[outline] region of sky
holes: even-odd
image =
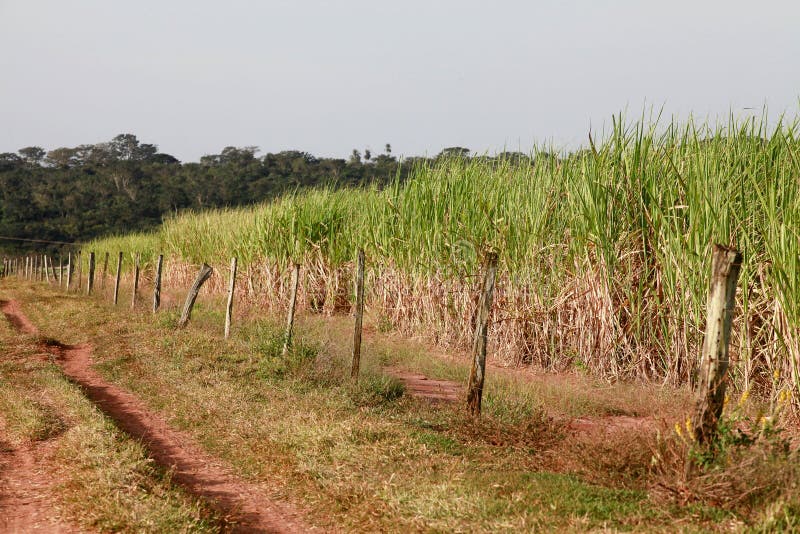
[[[186,162],[231,146],[258,146],[263,153],[297,148],[319,156],[347,157],[353,149],[381,152],[389,142],[395,155],[434,155],[447,146],[463,146],[480,153],[506,149],[527,152],[537,143],[568,149],[585,145],[590,130],[601,130],[621,111],[634,118],[650,110],[683,119],[691,114],[710,121],[757,114],[800,116],[800,3],[795,0],[728,1],[708,0],[534,0],[526,1],[418,0],[260,1],[158,0],[0,0],[0,153],[34,145],[47,149],[106,141],[120,133],[131,133]]]

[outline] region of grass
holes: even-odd
[[[249,303],[275,310],[285,306],[289,262],[300,261],[305,266],[300,308],[337,312],[348,307],[351,262],[358,247],[365,247],[369,264],[367,308],[380,314],[382,328],[423,335],[443,348],[468,348],[478,271],[484,250],[495,247],[502,255],[489,350],[507,363],[523,363],[551,371],[578,369],[598,377],[657,380],[679,385],[689,382],[701,346],[711,244],[718,242],[736,246],[745,253],[734,323],[733,375],[736,388],[775,398],[786,386],[797,392],[800,314],[800,192],[796,178],[800,168],[797,120],[787,119],[773,126],[759,117],[712,126],[696,122],[666,123],[657,118],[628,121],[620,117],[587,149],[564,155],[536,148],[529,159],[455,158],[417,167],[407,182],[384,189],[316,190],[252,207],[183,214],[167,219],[157,232],[96,241],[85,248],[99,251],[142,251],[145,262],[161,251],[173,259],[168,270],[183,282],[203,260],[224,267],[232,255],[239,258]],[[221,276],[214,289],[224,289]]]
[[[645,417],[664,407],[678,411],[668,398],[652,403],[640,400],[672,396],[648,385],[609,384],[602,388],[588,377],[559,385],[532,377],[515,377],[492,368],[483,417],[477,421],[466,416],[460,405],[433,405],[407,397],[397,383],[382,374],[385,364],[416,369],[423,361],[438,361],[420,347],[371,330],[365,338],[362,380],[355,385],[347,379],[349,353],[338,337],[341,320],[305,316],[298,326],[296,347],[287,360],[279,358],[281,328],[268,319],[238,322],[231,339],[222,341],[220,316],[203,306],[185,331],[174,331],[174,314],[160,316],[111,308],[100,300],[66,297],[46,287],[17,284],[13,293],[27,303],[26,311],[43,332],[67,343],[92,342],[99,372],[141,397],[173,424],[191,433],[207,450],[231,463],[239,473],[273,488],[276,496],[299,502],[315,525],[352,531],[457,531],[596,530],[673,531],[678,525],[687,532],[792,523],[796,502],[793,491],[777,489],[768,503],[757,497],[742,501],[705,499],[698,490],[686,501],[653,490],[658,482],[681,488],[680,463],[665,453],[661,464],[653,468],[653,454],[660,445],[654,430],[574,434],[565,426],[569,417],[598,417],[611,413],[646,410]],[[463,362],[432,363],[424,369],[452,377],[462,374]],[[787,465],[774,455],[775,467]]]
[[[82,395],[81,391],[63,376],[56,365],[43,358],[42,339],[35,336],[23,336],[11,330],[10,326],[4,320],[0,324],[0,352],[4,353],[0,367],[0,409],[8,439],[14,447],[32,448],[37,462],[35,466],[54,482],[52,491],[59,510],[71,522],[85,529],[108,532],[216,532],[217,522],[214,515],[205,505],[171,484],[169,474],[155,466],[147,456],[143,447],[120,432]],[[4,288],[0,293],[3,298],[9,297]]]

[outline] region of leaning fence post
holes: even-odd
[[[479,301],[472,353],[472,365],[467,388],[467,408],[474,417],[480,415],[485,372],[486,355],[489,317],[491,309],[497,268],[498,256],[495,251],[489,251],[486,258],[485,269],[482,291]]]
[[[287,323],[282,354],[285,357],[288,353],[292,340],[293,327],[296,305],[296,300],[299,281],[299,277],[300,263],[294,263],[292,272],[289,308],[287,319]]]
[[[95,270],[95,252],[91,251],[89,257],[89,262],[87,276],[87,295],[91,295],[92,291],[93,291]]]
[[[741,267],[742,255],[735,249],[716,244],[713,248],[711,277],[707,302],[707,319],[700,373],[696,393],[696,409],[694,421],[694,434],[697,441],[702,444],[713,440],[716,434],[718,421],[722,413],[724,402],[729,361],[729,345],[737,282]]]
[[[131,310],[135,309],[136,300],[137,296],[139,282],[140,266],[140,254],[136,252],[134,262],[134,273],[133,288],[131,304]]]
[[[226,310],[224,329],[224,338],[228,339],[230,332],[232,315],[232,311],[235,288],[235,284],[237,269],[237,258],[233,257],[231,260],[230,277]]]
[[[161,282],[162,276],[163,254],[160,254],[157,260],[156,267],[154,284],[153,303],[153,313],[157,312],[160,305]]]
[[[351,373],[352,378],[357,379],[359,374],[360,366],[362,333],[364,300],[364,266],[365,260],[363,248],[359,248],[358,252],[357,261],[356,290],[356,302],[354,330],[353,355]]]
[[[190,319],[191,312],[200,289],[207,279],[211,276],[213,269],[208,265],[204,263],[201,268],[187,296],[181,316],[178,322],[178,328],[184,328]]]
[[[118,260],[117,264],[115,282],[113,298],[113,304],[117,305],[118,301],[121,272],[122,263],[123,259],[123,252],[120,251],[118,254]]]

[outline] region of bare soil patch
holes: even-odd
[[[13,300],[8,301],[4,300],[0,300],[0,309],[14,328],[15,328],[23,333],[32,335],[37,333],[38,331],[31,321],[24,315],[18,302]]]
[[[288,505],[271,499],[263,488],[238,477],[218,459],[208,454],[186,433],[171,428],[165,420],[149,410],[142,401],[130,393],[106,381],[92,368],[91,347],[87,345],[65,345],[49,340],[47,345],[66,375],[83,389],[86,396],[124,431],[142,442],[156,462],[172,472],[172,479],[193,493],[205,499],[220,512],[226,522],[225,529],[234,532],[307,532],[312,530],[302,519],[299,513]],[[13,300],[2,302],[2,310],[12,325],[27,333],[36,333],[36,328],[23,314],[18,303]]]
[[[456,402],[462,397],[463,390],[462,385],[452,381],[431,379],[422,374],[399,368],[388,368],[384,371],[389,375],[399,380],[404,384],[407,393],[414,397],[425,399],[432,402]]]
[[[52,497],[51,488],[54,481],[49,477],[42,464],[47,455],[47,444],[24,444],[16,447],[9,442],[5,430],[5,422],[0,416],[0,531],[11,533],[44,532],[51,533],[76,533],[81,531],[63,520]]]

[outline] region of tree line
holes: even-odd
[[[107,142],[46,150],[37,146],[23,148],[14,153],[0,153],[0,237],[67,242],[82,242],[101,236],[155,228],[168,215],[182,210],[240,206],[260,202],[294,190],[325,186],[334,187],[383,186],[395,180],[405,180],[414,164],[427,158],[396,159],[387,143],[383,153],[375,155],[368,150],[354,150],[348,159],[318,158],[307,152],[292,150],[258,156],[258,147],[226,147],[220,153],[203,156],[200,161],[183,163],[171,155],[160,152],[156,144],[142,143],[134,134],[121,134]],[[44,245],[0,239],[0,252],[9,254],[42,249]],[[453,147],[443,151],[438,157],[450,154],[468,154],[467,148]]]

